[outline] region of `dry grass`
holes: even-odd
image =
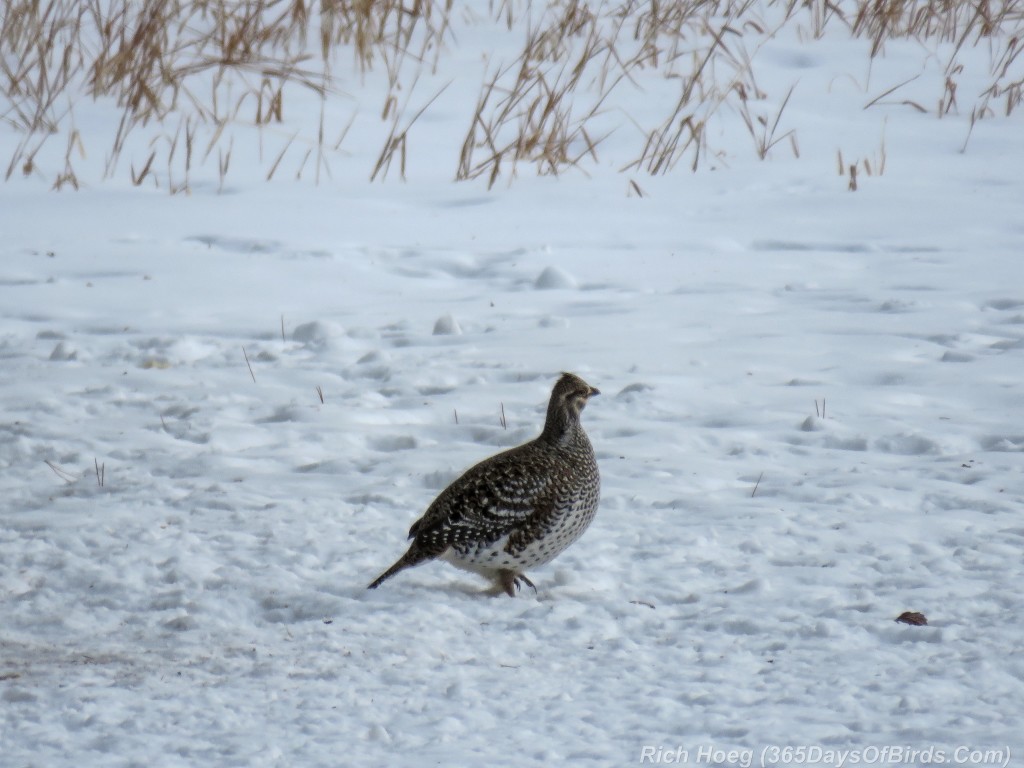
[[[176,192],[189,190],[191,168],[215,154],[222,183],[231,166],[232,146],[229,128],[239,123],[262,126],[287,122],[285,93],[296,87],[310,90],[324,101],[333,90],[332,66],[339,48],[351,50],[354,67],[364,72],[381,63],[391,74],[388,98],[399,86],[396,75],[415,44],[417,63],[425,62],[428,50],[441,51],[451,2],[331,0],[314,5],[304,0],[8,0],[0,17],[0,71],[1,119],[22,137],[7,165],[5,176],[41,174],[36,159],[43,146],[55,135],[68,135],[65,169],[56,177],[55,186],[78,185],[73,163],[75,152],[85,154],[75,123],[75,103],[96,99],[119,111],[118,127],[106,152],[105,176],[113,176],[132,136],[146,128],[151,149],[146,160],[127,169],[134,185],[152,184]],[[325,166],[326,142],[321,123],[316,146],[308,151],[298,174],[314,154],[317,178]]]
[[[849,163],[845,160],[841,150],[837,150],[838,172],[840,176],[848,177],[848,190],[857,192],[858,186],[858,174],[862,173],[868,177],[884,175],[886,165],[886,152],[884,130],[883,132],[878,151],[870,157],[863,158],[855,162]]]
[[[945,64],[945,80],[932,103],[900,96],[909,79],[872,99],[864,108],[896,103],[939,116],[967,115],[971,130],[979,120],[1012,115],[1024,100],[1024,0],[561,0],[537,5],[528,0],[491,0],[485,16],[482,3],[453,7],[454,0],[96,0],[6,0],[0,19],[0,121],[19,138],[6,164],[5,180],[18,175],[46,177],[57,188],[80,188],[79,163],[99,149],[106,178],[121,174],[136,185],[188,193],[196,167],[215,162],[221,188],[232,169],[235,128],[247,125],[261,130],[260,154],[270,180],[297,156],[295,178],[332,176],[331,164],[355,119],[355,110],[342,131],[328,136],[327,102],[339,96],[335,68],[349,78],[376,74],[385,138],[369,176],[384,180],[395,165],[405,179],[412,129],[439,96],[412,98],[421,74],[435,74],[455,41],[451,19],[526,32],[522,50],[513,62],[485,62],[486,73],[457,157],[452,159],[456,179],[512,180],[523,168],[553,176],[599,162],[603,144],[613,131],[636,127],[633,158],[618,161],[623,171],[659,175],[683,166],[695,171],[718,150],[709,146],[708,124],[738,116],[757,157],[765,159],[782,144],[798,157],[797,130],[784,115],[794,89],[769,95],[757,84],[754,61],[761,46],[785,29],[810,44],[829,32],[867,41],[869,58],[882,57],[894,41],[913,41]],[[94,101],[118,113],[117,128],[105,147],[86,147],[75,108]],[[654,82],[674,93],[643,117],[622,114],[614,105],[617,92]],[[963,50],[982,46],[991,65],[981,93],[964,91]],[[319,124],[303,127],[303,115],[288,112],[297,88],[320,100]],[[846,167],[855,188],[857,170],[878,175],[880,162],[859,161]],[[277,144],[263,153],[263,128],[272,126]],[[629,194],[644,194],[632,179]]]
[[[482,88],[460,155],[456,179],[463,180],[486,176],[491,187],[505,168],[513,177],[520,162],[532,164],[539,173],[556,175],[564,169],[577,166],[585,156],[597,159],[596,148],[604,137],[588,131],[588,124],[598,114],[605,99],[622,79],[624,72],[611,79],[607,76],[612,49],[602,33],[598,18],[577,0],[572,0],[560,6],[555,5],[546,22],[529,32],[523,51],[515,61],[495,72]],[[584,77],[591,74],[596,69],[601,77],[588,79],[584,88]],[[577,102],[586,99],[581,108]]]

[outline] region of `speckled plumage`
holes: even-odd
[[[533,586],[523,571],[551,561],[585,532],[597,511],[600,489],[600,478],[592,446],[580,422],[580,414],[590,397],[599,392],[574,374],[563,374],[553,388],[542,433],[530,442],[495,455],[470,468],[442,492],[410,529],[409,536],[413,541],[405,555],[368,586],[373,589],[401,570],[436,558],[493,579],[502,590],[513,597],[521,582]]]

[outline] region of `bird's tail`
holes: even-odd
[[[367,589],[375,589],[382,583],[404,569],[417,565],[430,558],[422,553],[415,551],[415,546],[409,549],[401,558],[372,582],[368,585]]]

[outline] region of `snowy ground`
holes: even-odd
[[[800,59],[808,88],[787,113],[803,151],[759,161],[745,149],[716,170],[628,178],[611,165],[549,179],[521,171],[513,185],[451,184],[451,167],[424,161],[406,184],[247,182],[217,196],[215,178],[186,197],[135,189],[115,180],[56,195],[42,182],[13,181],[0,188],[0,498],[0,766],[163,765],[635,765],[649,746],[667,755],[739,764],[838,763],[826,750],[801,760],[772,746],[858,751],[861,763],[926,765],[930,757],[871,750],[932,748],[949,763],[1004,765],[1003,755],[956,751],[1002,747],[1016,764],[1024,753],[1024,597],[1024,300],[1021,114],[979,125],[965,154],[966,115],[938,119],[906,108],[833,110],[835,77],[862,67],[863,44],[835,63]],[[440,563],[405,572],[373,593],[364,585],[405,549],[405,532],[439,490],[469,464],[538,432],[550,387],[561,370],[575,371],[603,391],[583,415],[601,465],[604,498],[594,527],[556,562],[531,574],[539,589],[513,599],[482,596],[483,582]],[[840,136],[879,136],[885,123],[887,170],[850,192],[834,166]],[[784,82],[797,55],[781,49],[765,61],[764,80]],[[876,61],[875,80],[899,83],[904,56]],[[893,622],[905,610],[925,612],[928,627]],[[647,196],[627,196],[635,178]]]

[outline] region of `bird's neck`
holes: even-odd
[[[578,416],[568,413],[563,409],[549,408],[544,428],[539,439],[552,444],[562,444],[571,440],[579,426],[579,420]]]

